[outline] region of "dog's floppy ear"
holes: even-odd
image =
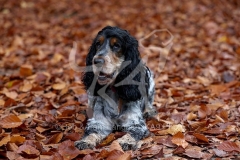
[[[133,85],[134,81],[140,82],[141,76],[141,68],[143,67],[138,67],[142,65],[143,65],[141,61],[140,56],[138,49],[138,42],[134,37],[130,36],[128,32],[127,33],[127,37],[126,35],[124,39],[125,41],[124,54],[125,58],[125,62],[129,62],[131,63],[124,68],[122,68],[122,70],[118,75],[116,78],[115,84],[116,84],[124,80],[130,75],[130,77],[127,81],[128,84],[121,85],[116,87],[116,91],[118,92],[119,97],[127,101],[135,101],[141,98],[142,96],[138,88],[139,85],[134,84]],[[124,66],[125,65],[121,66],[124,67]],[[137,66],[137,70],[136,68]]]

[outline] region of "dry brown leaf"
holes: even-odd
[[[118,158],[116,159],[119,160],[131,160],[131,154],[129,153],[125,153]]]
[[[20,91],[24,92],[28,92],[32,89],[33,85],[28,81],[24,81],[24,82],[23,86],[20,87]]]
[[[202,158],[203,154],[201,151],[190,148],[191,149],[186,149],[184,154],[191,158],[195,158],[200,159]]]
[[[152,145],[152,146],[141,151],[141,154],[144,155],[155,155],[159,153],[159,152],[162,148],[162,146],[158,145]]]
[[[236,151],[240,152],[240,146],[239,146],[234,142],[229,141],[226,141],[222,142],[219,146],[218,144],[217,149],[229,152]]]
[[[115,134],[112,133],[108,135],[99,145],[100,147],[105,146],[109,144],[115,140]]]
[[[218,85],[210,85],[209,88],[212,94],[215,95],[219,95],[223,92],[227,90],[228,88],[226,85],[222,84]]]
[[[80,151],[76,148],[75,147],[73,142],[69,140],[63,142],[59,145],[58,150],[58,151],[60,154],[64,159],[65,160],[70,160],[74,158],[80,154]]]
[[[5,102],[3,99],[0,99],[0,107],[4,106]]]
[[[45,144],[55,144],[60,142],[63,136],[63,133],[61,132],[59,133],[57,133],[55,134],[45,141]]]
[[[19,116],[13,115],[9,115],[7,116],[1,119],[3,120],[0,121],[0,125],[4,128],[15,128],[21,125],[22,123],[22,121],[17,117]]]
[[[33,74],[33,66],[32,65],[24,64],[26,65],[22,65],[20,68],[20,75],[25,77],[30,76]]]
[[[185,127],[183,125],[179,124],[178,125],[174,125],[170,127],[167,131],[169,134],[174,135],[179,132],[185,132]]]
[[[103,159],[107,158],[110,153],[110,152],[104,149],[98,154],[97,159]]]
[[[61,90],[65,88],[66,87],[66,83],[62,82],[61,83],[57,83],[52,85],[53,89],[57,90]]]
[[[108,160],[115,160],[119,158],[120,156],[124,154],[122,151],[118,150],[112,150],[109,154],[107,158],[105,159]]]
[[[24,145],[22,145],[18,148],[17,153],[25,157],[26,158],[35,158],[39,156],[40,154],[39,150],[38,150],[32,146],[30,145],[22,144]]]
[[[17,152],[17,151],[19,147],[14,143],[8,143],[7,146],[8,150]]]
[[[0,143],[0,147],[7,144],[9,141],[10,143],[10,135],[7,135],[1,139]]]
[[[12,143],[21,144],[25,141],[25,137],[23,137],[19,135],[14,135],[12,136],[11,137],[10,142]]]
[[[118,141],[114,140],[116,141],[113,141],[109,148],[109,151],[117,150],[122,152],[123,154],[124,152]]]
[[[197,133],[193,133],[193,137],[194,135],[197,139],[207,143],[209,142],[208,139],[209,138],[207,138],[202,134]]]
[[[187,119],[188,120],[193,120],[197,118],[197,115],[192,112],[190,112],[189,114],[188,112]]]
[[[18,153],[10,151],[7,151],[6,156],[9,160],[18,160],[18,159],[20,156]]]
[[[173,136],[172,139],[172,143],[177,144],[175,145],[182,146],[184,148],[185,148],[189,145],[188,144],[185,140],[184,136],[182,132],[179,132]]]
[[[18,93],[14,91],[9,91],[11,92],[5,92],[5,94],[8,98],[15,99],[17,98],[18,94]]]

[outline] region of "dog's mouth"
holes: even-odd
[[[116,72],[115,70],[112,74],[107,74],[101,71],[100,70],[98,77],[98,82],[100,82],[100,84],[104,84],[107,83],[108,79],[112,79],[114,76]]]
[[[109,79],[113,78],[113,77],[115,73],[115,71],[111,74],[107,74],[102,72],[101,70],[98,77],[98,79],[103,80],[108,79],[106,78],[111,78]]]

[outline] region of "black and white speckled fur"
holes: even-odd
[[[106,27],[97,34],[116,34],[122,38],[125,42],[123,51],[124,53],[125,61],[131,61],[131,63],[123,67],[113,83],[105,86],[101,86],[96,82],[95,86],[91,87],[94,82],[94,72],[86,72],[83,77],[83,81],[87,89],[88,97],[88,103],[93,112],[93,116],[88,120],[84,136],[81,140],[75,142],[75,146],[80,149],[91,148],[95,147],[99,143],[116,128],[129,133],[118,140],[124,150],[132,149],[138,141],[147,136],[149,132],[145,122],[145,118],[155,114],[155,109],[152,105],[154,98],[154,82],[152,73],[141,60],[138,50],[138,44],[136,39],[129,35],[129,33],[116,27]],[[87,57],[87,65],[91,65],[95,50],[93,44]],[[130,78],[128,84],[122,84],[123,80],[128,78]]]

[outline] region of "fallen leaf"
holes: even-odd
[[[121,155],[119,155],[121,156],[116,159],[118,160],[131,160],[131,154],[129,153],[125,153]]]
[[[9,141],[10,143],[10,135],[7,135],[1,139],[0,142],[0,147],[7,144]]]
[[[120,146],[119,142],[115,140],[116,141],[113,141],[109,148],[109,151],[117,150],[122,152],[123,153],[125,152],[123,151],[121,146]]]
[[[197,158],[198,159],[202,158],[203,154],[200,150],[198,150],[190,148],[191,149],[186,149],[184,154],[191,158]]]
[[[119,158],[120,156],[124,154],[122,151],[118,150],[112,150],[109,154],[107,158],[105,159],[108,160],[115,160]]]
[[[162,148],[162,146],[158,145],[154,145],[141,151],[141,154],[144,155],[155,155],[159,153],[159,152]]]
[[[217,149],[229,152],[235,151],[240,152],[240,146],[239,146],[234,142],[229,141],[226,141],[222,142],[219,146],[218,144]]]
[[[207,143],[209,142],[207,138],[202,134],[197,133],[193,133],[193,137],[194,135],[197,139]]]
[[[105,146],[109,144],[115,140],[115,134],[112,133],[110,134],[97,146],[101,147]]]
[[[76,157],[80,154],[80,151],[75,147],[73,142],[69,140],[63,142],[59,145],[58,150],[58,151],[60,154],[64,159],[65,160],[70,160]]]
[[[57,90],[61,90],[65,88],[66,87],[66,83],[62,82],[63,83],[57,83],[52,85],[53,89]]]
[[[185,140],[184,136],[182,132],[179,132],[173,136],[172,139],[172,143],[177,144],[175,145],[182,146],[184,148],[185,148],[189,145],[188,144]]]
[[[31,76],[33,73],[32,69],[33,71],[33,66],[31,65],[25,64],[20,67],[20,71],[19,71],[21,76],[28,77],[26,76]]]
[[[183,125],[179,124],[178,125],[174,125],[170,127],[167,131],[169,134],[174,135],[179,132],[185,132],[185,127]]]
[[[3,128],[15,128],[21,125],[22,123],[22,122],[17,116],[13,115],[9,115],[1,119],[0,124]]]
[[[43,143],[47,144],[55,144],[60,142],[63,136],[63,133],[61,132],[59,133],[57,133],[52,136]]]
[[[32,88],[33,87],[31,83],[27,81],[24,81],[23,86],[20,87],[20,91],[25,92],[29,92]]]
[[[8,98],[15,99],[17,98],[18,94],[18,93],[14,91],[9,91],[11,92],[5,92],[5,94]]]
[[[19,135],[15,135],[11,136],[10,142],[13,143],[17,144],[21,144],[25,141],[25,137],[23,137]]]
[[[24,145],[22,145],[18,148],[17,153],[26,158],[35,158],[39,156],[40,154],[39,150],[36,149],[30,145],[22,144]]]

